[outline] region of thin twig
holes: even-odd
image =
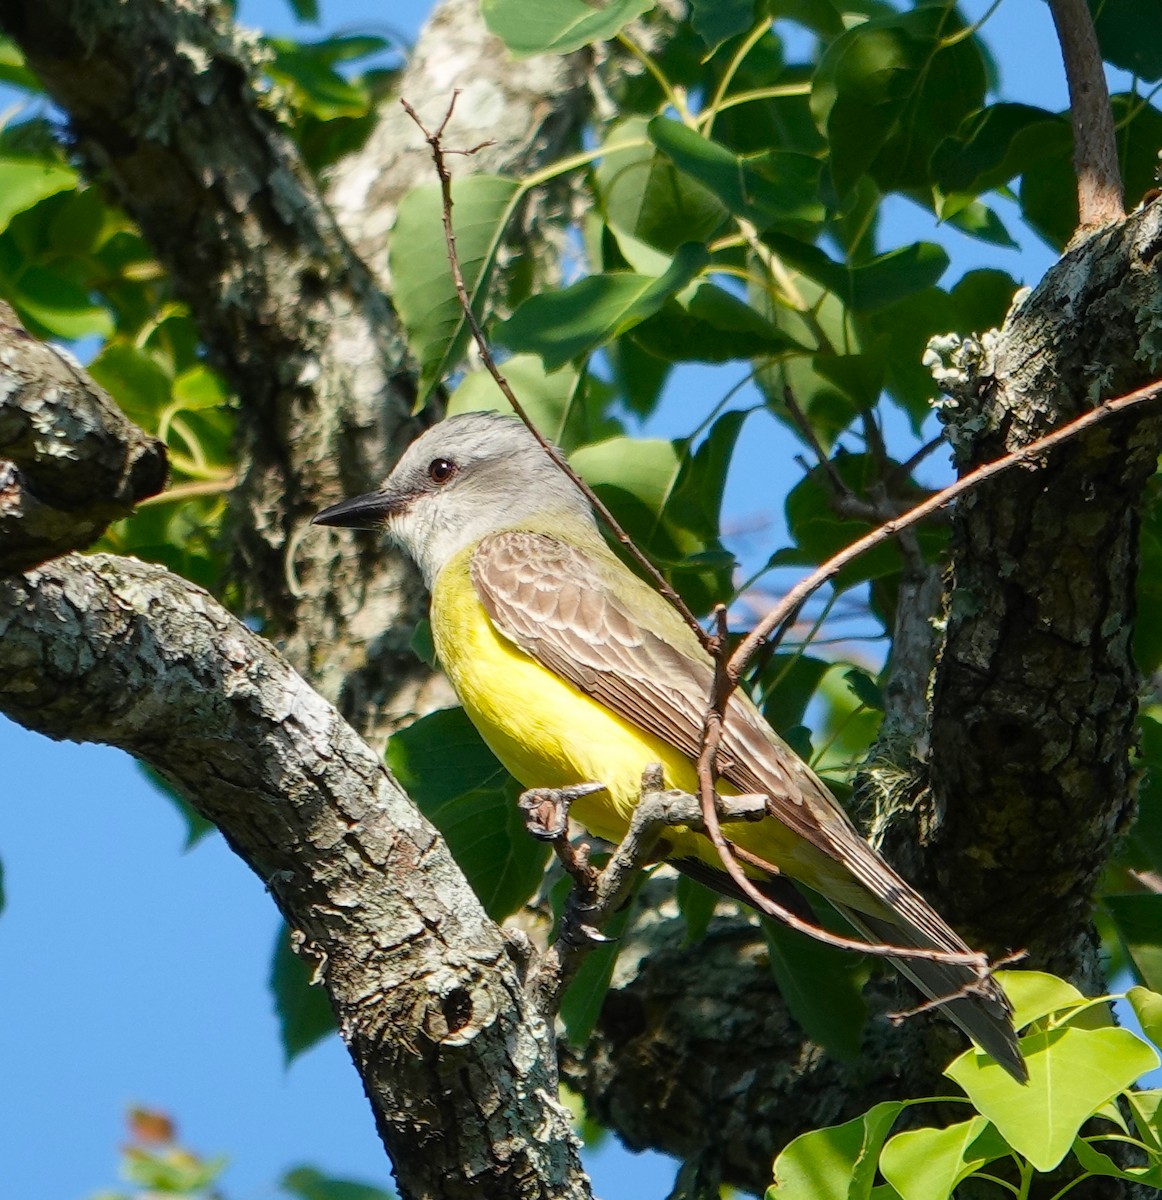
[[[887,477],[889,485],[901,484],[909,480],[916,467],[942,445],[947,445],[947,438],[943,432],[924,444],[905,462],[897,465],[890,470]]]
[[[430,148],[441,185],[444,233],[453,280],[464,316],[475,341],[483,364],[517,415],[545,452],[583,494],[609,530],[642,568],[699,639],[703,647],[708,644],[707,634],[691,611],[659,570],[639,548],[596,494],[568,463],[558,449],[539,432],[496,364],[486,338],[469,300],[456,249],[452,217],[451,175],[444,160],[447,153],[471,154],[482,147],[464,151],[447,151],[442,144],[442,136],[451,117],[460,90],[455,90],[439,129],[432,133],[425,127],[412,105],[404,98],[400,104],[422,132]]]
[[[932,495],[908,511],[874,529],[835,555],[787,592],[784,597],[740,643],[726,668],[731,688],[735,687],[757,650],[769,641],[778,639],[780,632],[794,620],[805,601],[820,587],[833,578],[850,562],[944,507],[958,497],[1017,466],[1027,464],[1052,448],[1077,436],[1084,431],[1135,406],[1156,399],[1162,392],[1162,381],[1157,381],[1119,397],[1104,402],[1041,438],[970,472],[946,488]]]
[[[1115,127],[1099,44],[1086,0],[1048,0],[1062,52],[1070,99],[1070,112],[1075,144],[1074,161],[1078,181],[1079,229],[1086,230],[1108,225],[1124,218],[1124,199],[1118,159]]]

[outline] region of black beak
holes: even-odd
[[[337,503],[316,514],[312,519],[311,524],[339,527],[373,529],[380,527],[384,521],[398,506],[389,496],[382,492],[375,492]]]

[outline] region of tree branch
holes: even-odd
[[[132,214],[191,307],[211,358],[240,396],[240,483],[234,497],[235,572],[249,610],[258,610],[291,659],[360,728],[380,738],[423,703],[430,674],[407,650],[423,597],[412,569],[373,538],[301,537],[321,504],[376,485],[417,428],[409,420],[413,396],[403,339],[390,306],[340,233],[262,88],[253,41],[238,34],[214,5],[174,0],[6,0],[0,7],[0,25],[15,39],[55,100],[69,115],[74,147]]]
[[[1062,53],[1070,98],[1070,113],[1074,136],[1074,161],[1078,179],[1079,231],[1090,231],[1122,219],[1124,215],[1124,202],[1114,122],[1099,44],[1086,0],[1048,0]]]
[[[0,708],[26,726],[51,736],[118,745],[159,770],[224,836],[267,885],[327,988],[344,1038],[359,1071],[405,1196],[556,1198],[589,1196],[568,1114],[558,1103],[552,1030],[538,1017],[504,937],[484,913],[439,836],[395,785],[380,759],[273,649],[201,590],[158,567],[112,556],[68,557],[34,571],[0,580]]]
[[[111,522],[128,515],[136,503],[164,487],[167,466],[164,446],[132,425],[99,386],[68,357],[28,335],[8,305],[0,301],[0,571],[21,570],[68,551],[90,546]]]

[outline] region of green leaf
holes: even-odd
[[[714,50],[724,42],[747,31],[755,20],[755,0],[692,0],[691,10],[691,20],[694,30],[710,50]]]
[[[994,269],[978,269],[966,273],[949,293],[957,318],[957,329],[962,332],[982,333],[989,329],[1001,327],[1010,307],[1018,284],[1007,272]]]
[[[830,668],[830,663],[803,653],[774,655],[763,671],[760,682],[762,693],[761,709],[766,720],[777,731],[782,732],[802,724],[805,713],[824,675]]]
[[[395,1193],[370,1185],[328,1176],[312,1167],[300,1166],[285,1173],[279,1183],[280,1190],[299,1200],[395,1200]]]
[[[311,983],[313,968],[292,950],[288,928],[281,926],[277,934],[270,970],[269,985],[273,996],[285,1061],[289,1064],[297,1056],[313,1046],[336,1029],[335,1020],[324,987]]]
[[[448,263],[442,223],[441,192],[437,185],[413,189],[402,199],[390,244],[389,262],[394,286],[394,300],[422,369],[417,403],[422,404],[432,389],[457,362],[469,336]],[[464,281],[474,311],[479,315],[503,232],[520,193],[520,184],[504,177],[480,175],[456,180],[453,185],[453,218],[457,249]]]
[[[1142,713],[1139,717],[1139,740],[1136,767],[1145,774],[1138,792],[1138,815],[1128,837],[1128,849],[1132,851],[1139,865],[1162,871],[1162,724]],[[1141,625],[1151,622],[1137,622]]]
[[[1157,1157],[1162,1155],[1162,1089],[1127,1091],[1125,1098],[1133,1116],[1134,1125],[1139,1137],[1146,1145],[1151,1154]]]
[[[1094,22],[1103,58],[1108,62],[1150,83],[1162,79],[1162,7],[1139,0],[1091,0],[1090,6],[1094,14]]]
[[[1074,1143],[1072,1148],[1079,1163],[1084,1170],[1095,1175],[1124,1179],[1155,1188],[1162,1188],[1162,1164],[1156,1161],[1146,1166],[1123,1168],[1119,1166],[1107,1155],[1097,1150],[1095,1144],[1105,1139],[1098,1137],[1084,1139],[1079,1137]]]
[[[1008,970],[996,972],[996,977],[1013,1005],[1013,1026],[1019,1030],[1035,1021],[1052,1014],[1061,1013],[1088,1004],[1088,999],[1072,984],[1051,974],[1032,970]],[[1109,1025],[1108,1019],[1101,1024]]]
[[[773,19],[784,18],[798,23],[827,41],[842,33],[845,28],[843,17],[839,10],[831,0],[767,0],[767,8]]]
[[[1103,900],[1103,904],[1112,917],[1119,936],[1127,951],[1141,980],[1150,988],[1162,991],[1162,895],[1149,893],[1107,895]]]
[[[664,302],[687,285],[710,261],[705,247],[689,242],[678,249],[668,270],[658,278],[625,272],[589,276],[561,291],[531,296],[496,331],[496,339],[514,351],[540,354],[549,372],[591,352],[660,310]]]
[[[882,691],[875,679],[862,668],[851,668],[844,673],[844,679],[850,689],[860,703],[866,707],[880,711],[884,711],[884,699]]]
[[[543,53],[568,54],[592,42],[612,39],[628,23],[653,7],[655,0],[611,0],[597,7],[581,0],[483,0],[482,11],[488,29],[502,40],[515,55],[524,56]]]
[[[687,241],[707,242],[726,223],[729,214],[719,200],[705,187],[677,169],[671,159],[651,145],[647,131],[649,123],[643,118],[633,117],[615,124],[605,138],[602,156],[595,173],[595,185],[607,224],[620,235],[628,234],[669,255]]]
[[[1078,225],[1077,177],[1072,160],[1072,145],[1042,158],[1035,170],[1027,171],[1022,177],[1019,192],[1021,211],[1026,222],[1055,250],[1062,250]]]
[[[559,1012],[569,1042],[576,1047],[582,1047],[587,1043],[595,1027],[608,990],[621,946],[621,941],[633,905],[627,904],[608,922],[603,932],[611,941],[600,945],[585,958],[562,999]]]
[[[1008,102],[991,105],[971,115],[954,135],[940,144],[933,157],[933,169],[946,200],[955,195],[974,196],[998,188],[1035,167],[1045,157],[1071,152],[1072,140],[1068,120],[1045,109]],[[941,216],[947,215],[946,207],[941,210]]]
[[[893,1122],[905,1106],[901,1101],[886,1101],[873,1106],[867,1113],[843,1124],[809,1132],[793,1139],[774,1161],[774,1185],[767,1191],[767,1200],[863,1200],[871,1195],[879,1154]]]
[[[963,24],[952,5],[924,5],[912,11],[875,18],[850,28],[831,43],[819,64],[813,83],[812,112],[830,140],[830,172],[839,199],[849,197],[862,175],[869,174],[882,191],[914,189],[923,193],[933,186],[928,163],[938,143],[956,131],[966,117],[981,107],[987,86],[984,63],[976,37],[963,35]]]
[[[946,222],[968,235],[984,242],[1009,248],[1018,249],[1018,244],[1011,236],[995,210],[979,201],[973,200],[946,218]]]
[[[346,117],[360,117],[367,112],[372,98],[367,88],[346,78],[335,69],[336,63],[384,49],[389,44],[382,39],[361,37],[357,39],[339,38],[312,44],[277,38],[266,39],[274,55],[268,69],[273,79],[287,87],[297,108],[323,121]]]
[[[108,343],[89,366],[89,374],[110,393],[118,405],[131,420],[146,429],[156,429],[161,412],[171,399],[171,379],[156,357],[130,341],[120,339]]]
[[[1127,1030],[1115,1028],[1088,1029],[1067,1025],[1028,1034],[1020,1043],[1031,1077],[1027,1086],[1018,1083],[980,1051],[966,1051],[944,1072],[962,1087],[980,1113],[992,1121],[1009,1145],[1041,1171],[1051,1171],[1067,1154],[1082,1124],[1102,1105],[1160,1063],[1156,1051]]]
[[[286,0],[292,12],[299,21],[306,22],[319,22],[319,8],[317,0]]]
[[[947,1200],[957,1185],[985,1164],[1010,1153],[1009,1147],[993,1126],[982,1116],[941,1129],[925,1128],[903,1131],[886,1142],[880,1157],[880,1171],[903,1200]]]
[[[22,53],[13,41],[8,37],[0,36],[0,81],[6,84],[38,95],[43,94],[44,88],[39,78],[27,68]]]
[[[591,381],[568,366],[552,373],[547,372],[540,358],[530,355],[515,355],[503,364],[502,371],[526,411],[538,429],[569,454],[579,446],[621,434],[623,428],[617,419],[607,414],[604,395],[590,396]],[[481,368],[467,373],[448,399],[446,416],[452,416],[464,412],[485,410],[511,412],[511,407],[488,371]]]
[[[683,173],[703,185],[733,214],[752,223],[761,231],[778,227],[804,238],[814,237],[826,214],[818,195],[819,161],[810,155],[777,149],[751,155],[737,155],[721,144],[703,137],[680,122],[657,116],[648,125],[649,137]]]
[[[456,862],[493,920],[502,920],[527,902],[541,882],[550,851],[528,833],[516,803],[522,789],[502,768],[461,709],[453,708],[430,713],[390,738],[385,757],[389,768],[422,811],[442,833]]]
[[[1137,986],[1130,989],[1126,995],[1145,1034],[1156,1047],[1162,1047],[1162,995],[1145,987]]]
[[[94,301],[89,289],[49,268],[33,265],[24,270],[9,292],[10,301],[33,331],[70,340],[76,340],[91,336],[108,337],[113,333],[113,320],[108,310]]]
[[[859,957],[832,947],[777,922],[763,919],[762,925],[770,956],[770,964],[781,994],[792,1015],[811,1039],[843,1061],[853,1061],[859,1054],[867,1012],[862,993],[867,971]]]
[[[795,545],[795,551],[780,551],[771,558],[771,565],[793,565],[803,563],[822,563],[867,531],[861,522],[838,517],[833,509],[834,491],[830,477],[818,466],[789,492],[785,504],[786,521]],[[897,572],[900,568],[899,551],[893,546],[885,543],[852,562],[836,576],[833,585],[837,590],[844,590],[868,579]],[[870,455],[838,454],[832,460],[833,469],[855,494],[863,495],[881,467]]]
[[[138,760],[137,766],[154,787],[173,805],[186,828],[185,849],[190,849],[206,836],[215,830],[216,826],[194,809],[160,772]]]
[[[0,156],[0,233],[7,228],[14,215],[29,209],[47,197],[77,187],[79,180],[77,173],[69,166],[42,158],[9,156]]]
[[[676,883],[675,896],[678,907],[686,926],[686,943],[691,944],[697,942],[704,936],[715,910],[718,900],[717,894],[710,889],[681,873]]]
[[[633,338],[651,352],[671,362],[693,361],[714,363],[743,358],[763,357],[805,349],[748,304],[716,284],[703,280],[665,304],[657,314],[637,326],[632,332]]]
[[[855,312],[868,312],[885,307],[911,294],[935,285],[949,265],[949,259],[943,248],[933,243],[918,242],[897,249],[855,266],[834,261],[820,248],[779,233],[771,232],[764,236],[765,243],[788,263],[825,287]]]

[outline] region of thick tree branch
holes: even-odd
[[[1011,472],[1000,486],[986,486],[957,502],[956,569],[935,696],[930,762],[939,773],[926,793],[923,779],[899,779],[897,795],[882,794],[883,850],[974,946],[1029,946],[1034,964],[1064,971],[1086,987],[1101,986],[1089,913],[1095,879],[1132,811],[1128,765],[1137,681],[1130,653],[1138,501],[1162,441],[1157,416],[1122,415],[1055,455],[1047,466]],[[771,1151],[799,1132],[853,1116],[888,1095],[932,1094],[956,1038],[939,1020],[922,1019],[891,1030],[873,1020],[859,1064],[851,1068],[827,1059],[796,1030],[768,980],[762,939],[735,930],[691,949],[683,946],[681,921],[648,924],[644,947],[630,946],[586,1057],[568,1058],[568,1075],[594,1109],[634,1145],[655,1145],[686,1157],[729,1145],[723,1177],[760,1191],[768,1180]],[[1162,374],[1162,360],[1153,352],[1162,244],[1162,206],[1155,205],[1066,255],[999,333],[965,344],[949,435],[965,468],[1027,444],[1108,396],[1129,392]],[[879,1011],[902,1005],[875,992]],[[878,1079],[863,1073],[878,1063]]]
[[[9,306],[0,301],[0,571],[21,570],[68,551],[90,546],[110,523],[127,515],[137,502],[162,490],[167,470],[164,446],[132,425],[99,386],[68,357],[28,335]]]
[[[1162,446],[1162,422],[1153,414],[1106,423],[1103,430],[1058,451],[1041,470],[1011,474],[1004,486],[980,489],[958,504],[953,523],[953,576],[947,602],[945,642],[935,680],[932,720],[933,805],[927,810],[922,850],[905,850],[917,831],[908,821],[897,844],[925,887],[947,896],[951,919],[1006,944],[1028,946],[1033,961],[1091,985],[1101,982],[1088,920],[1094,887],[1117,836],[1135,811],[1127,755],[1133,739],[1138,679],[1132,656],[1139,503]],[[1092,407],[1095,398],[1145,385],[1162,364],[1152,348],[1159,294],[1162,206],[1156,204],[1084,243],[1065,257],[994,335],[961,346],[947,384],[954,394],[948,416],[960,468],[1025,444]]]
[[[1124,217],[1124,203],[1114,122],[1101,54],[1092,18],[1086,0],[1048,0],[1062,52],[1070,98],[1070,112],[1075,144],[1074,161],[1078,178],[1079,230],[1092,231]]]
[[[557,1102],[553,1038],[525,993],[522,975],[503,936],[484,913],[438,835],[396,786],[378,757],[274,650],[201,590],[158,567],[111,556],[69,556],[36,571],[0,580],[0,707],[14,719],[49,736],[116,744],[156,768],[217,826],[268,887],[328,990],[343,1035],[362,1078],[405,1196],[535,1198],[588,1197],[568,1114]]]

